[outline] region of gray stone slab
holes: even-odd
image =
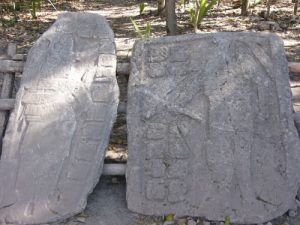
[[[129,209],[143,214],[160,215],[172,213],[181,215],[200,216],[212,220],[224,220],[228,214],[232,222],[245,224],[265,222],[281,215],[294,206],[299,180],[299,141],[293,120],[287,61],[284,52],[282,41],[274,34],[254,33],[218,33],[175,37],[168,37],[137,42],[134,47],[130,75],[127,113],[128,138],[127,199]]]
[[[110,132],[117,113],[118,98],[119,92],[116,79],[116,59],[113,33],[105,19],[97,14],[85,13],[68,13],[59,17],[52,27],[42,35],[32,48],[28,56],[20,88],[17,94],[15,109],[12,113],[4,140],[4,145],[0,165],[0,224],[39,224],[63,219],[80,212],[85,208],[87,196],[91,193],[101,174],[105,152],[109,139]]]

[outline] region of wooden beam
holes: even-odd
[[[14,80],[14,76],[10,75],[12,74],[5,74],[3,76],[2,91],[1,89],[0,98],[3,99],[8,99],[12,97],[13,86]],[[0,147],[2,143],[2,136],[4,133],[8,119],[9,113],[8,111],[0,111]],[[14,106],[13,104],[12,106]]]
[[[23,71],[24,63],[23,61],[18,61],[16,60],[21,60],[22,57],[26,57],[23,55],[16,55],[15,60],[11,60],[7,59],[1,60],[0,58],[0,72],[4,73],[9,72],[21,72]],[[118,62],[117,65],[117,75],[129,75],[130,73],[130,63],[124,62]],[[300,63],[296,62],[289,62],[288,66],[290,71],[291,72],[296,73],[300,73]]]
[[[130,63],[120,62],[121,63],[117,63],[117,75],[129,75],[130,73]]]
[[[298,10],[299,0],[295,0],[294,7],[294,14],[296,17]]]
[[[295,114],[294,112],[294,119],[295,123],[299,124],[300,126],[300,112],[296,112]]]
[[[4,73],[3,76],[3,80],[2,87],[0,95],[1,100],[2,99],[8,99],[12,97],[13,88],[14,80],[15,76],[12,75],[8,73]],[[9,112],[7,111],[0,111],[0,148],[2,151],[2,141],[4,133],[6,129],[7,122],[9,117]],[[12,58],[16,53],[17,49],[17,45],[15,44],[9,44],[7,48],[7,55]]]
[[[117,164],[104,164],[102,175],[115,175],[113,176],[120,175],[125,175],[126,173],[126,164],[124,163],[121,163]]]
[[[14,108],[15,100],[16,99],[0,99],[0,110],[10,110]]]
[[[17,72],[21,72],[23,71],[24,63],[23,61],[4,60],[0,60],[0,72],[4,73],[8,73],[8,72],[12,73]]]
[[[300,63],[296,62],[289,62],[289,71],[295,73],[300,73]]]
[[[24,55],[16,55],[15,60],[6,59],[2,60],[0,58],[0,71],[1,73],[14,72],[23,72],[24,64],[25,63],[21,60]],[[130,70],[130,63],[122,62],[118,63],[117,64],[117,71],[116,71],[118,75],[128,75]]]
[[[118,106],[118,113],[126,113],[127,111],[127,107],[126,103],[122,102],[120,102]]]
[[[17,61],[26,61],[26,56],[28,55],[22,54],[17,54],[13,56],[12,59],[12,60]]]

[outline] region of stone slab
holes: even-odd
[[[90,13],[68,13],[62,15],[39,39],[30,50],[25,67],[20,88],[17,94],[15,108],[10,118],[4,141],[3,152],[0,164],[0,224],[41,224],[64,219],[80,212],[85,208],[87,196],[91,193],[101,174],[105,152],[109,139],[110,132],[117,113],[119,91],[116,79],[116,59],[113,33],[104,17]]]
[[[136,212],[151,215],[173,214],[205,217],[210,220],[223,220],[229,215],[232,222],[246,224],[265,222],[281,215],[294,205],[299,182],[299,158],[300,146],[292,115],[291,92],[289,86],[288,66],[281,40],[276,35],[261,33],[217,33],[174,37],[167,37],[151,40],[139,41],[135,44],[132,57],[127,110],[128,142],[127,194],[128,208]]]

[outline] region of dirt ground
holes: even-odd
[[[144,0],[52,0],[56,9],[46,0],[45,0],[37,14],[37,19],[31,19],[29,9],[22,8],[16,15],[17,22],[13,20],[13,13],[1,11],[0,32],[0,54],[8,43],[14,42],[18,44],[18,53],[27,53],[32,45],[55,20],[59,14],[69,11],[92,11],[106,17],[115,33],[118,61],[130,61],[132,46],[137,37],[131,22],[130,17],[137,21],[138,25],[143,28],[148,20],[151,24],[152,38],[166,35],[164,17],[157,15],[155,0],[146,1],[144,13],[140,16],[139,5]],[[199,32],[219,32],[223,31],[232,32],[261,32],[272,32],[278,34],[284,41],[288,61],[300,62],[300,16],[293,16],[293,4],[281,1],[271,8],[271,15],[269,21],[264,20],[265,8],[263,4],[250,9],[249,16],[245,17],[240,16],[240,9],[234,7],[230,4],[222,4],[210,11],[202,24]],[[121,177],[107,177],[102,179],[89,199],[88,205],[85,212],[61,224],[75,225],[85,223],[91,225],[115,225],[150,224],[155,225],[162,224],[164,218],[146,217],[129,212],[126,207],[125,194],[125,180]],[[106,162],[125,162],[127,158],[127,144],[126,119],[124,114],[119,114],[112,133],[106,157]],[[178,6],[177,11],[178,30],[180,34],[193,33],[187,9],[182,6]],[[127,102],[127,76],[117,76],[120,88],[120,102]],[[294,219],[283,217],[275,221],[272,225],[278,225],[288,221],[290,225],[300,225],[300,218]]]
[[[124,177],[120,176],[121,177],[102,176],[98,184],[91,195],[89,197],[87,206],[84,212],[65,221],[60,223],[54,223],[50,225],[197,225],[207,225],[205,219],[201,218],[197,218],[187,217],[183,215],[175,215],[174,223],[164,223],[164,218],[162,217],[146,216],[131,212],[127,209],[126,202],[126,182]],[[297,216],[291,217],[285,215],[271,221],[271,225],[300,225],[300,208],[298,208]],[[210,221],[209,225],[224,225],[224,223]],[[258,225],[270,225],[266,223]],[[242,224],[230,224],[233,225],[244,225]]]

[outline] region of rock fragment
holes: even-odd
[[[206,218],[213,221],[223,221],[228,214],[232,223],[249,224],[266,222],[283,214],[294,205],[298,187],[299,175],[299,139],[294,125],[289,82],[288,66],[281,39],[272,34],[256,33],[217,33],[174,37],[167,37],[137,42],[134,47],[131,65],[127,111],[128,141],[127,190],[127,200],[129,209],[142,214],[161,215],[172,213]]]
[[[113,33],[105,19],[99,15],[88,13],[68,13],[59,17],[49,30],[45,32],[32,48],[29,53],[24,71],[20,88],[16,98],[16,106],[10,118],[4,141],[3,152],[0,164],[0,224],[40,224],[64,219],[85,209],[87,197],[92,191],[101,174],[105,152],[113,122],[116,118],[119,92],[115,75],[116,67],[115,47]]]

